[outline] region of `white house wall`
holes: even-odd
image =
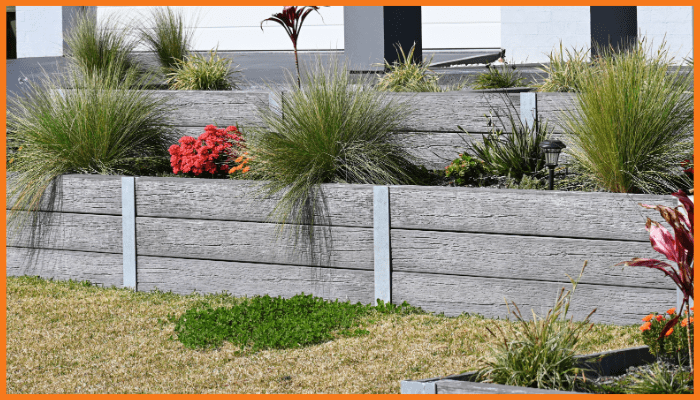
[[[16,6],[16,24],[17,58],[40,57],[57,57],[63,55],[62,10],[62,6]]]
[[[190,26],[196,26],[194,45],[195,50],[208,50],[216,47],[220,50],[292,50],[292,44],[281,26],[272,22],[263,24],[264,31],[259,28],[261,21],[282,10],[282,6],[260,6],[208,7],[172,7],[182,10]],[[500,6],[482,7],[436,7],[422,7],[422,32],[423,48],[430,49],[478,48],[500,48]],[[344,48],[343,31],[343,6],[332,6],[320,8],[320,14],[312,12],[305,21],[298,43],[299,49],[310,50],[339,50]],[[152,7],[99,6],[98,11],[98,20],[104,19],[109,15],[115,14],[120,21],[135,21],[148,15]],[[136,50],[146,50],[142,46]]]
[[[501,7],[501,47],[506,49],[506,60],[518,63],[536,63],[549,61],[547,56],[554,48],[558,49],[560,40],[565,49],[590,48],[590,10],[589,6],[577,7],[545,7],[527,6],[513,7]],[[668,52],[679,61],[688,56],[692,49],[693,29],[692,6],[637,6],[638,30],[658,47],[665,35]]]

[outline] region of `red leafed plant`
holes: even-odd
[[[661,205],[652,206],[639,203],[643,207],[650,209],[656,209],[672,228],[674,232],[673,235],[659,223],[647,218],[646,228],[649,233],[652,246],[656,251],[662,254],[670,261],[676,263],[676,267],[666,262],[655,259],[637,258],[617,264],[627,266],[643,266],[659,270],[672,279],[683,294],[683,301],[681,305],[681,309],[685,306],[689,314],[689,299],[693,299],[694,283],[693,277],[694,235],[693,223],[694,213],[694,204],[685,193],[680,190],[673,194],[681,203],[685,210],[685,214],[680,211],[680,206],[673,208]],[[668,321],[660,332],[659,340],[663,340],[667,332],[677,324],[682,313],[680,312],[676,316]],[[689,349],[692,371],[692,345]],[[690,344],[690,337],[687,338]]]
[[[292,42],[294,50],[297,73],[297,79],[299,88],[301,88],[298,58],[297,51],[297,44],[299,35],[304,21],[310,12],[315,11],[318,13],[319,6],[284,6],[282,13],[276,13],[271,17],[266,19],[261,22],[261,30],[263,29],[262,24],[267,21],[271,21],[276,22],[284,28]]]
[[[244,140],[236,126],[230,126],[225,129],[218,129],[213,125],[208,125],[203,133],[196,139],[190,136],[184,136],[178,140],[179,145],[172,145],[169,149],[171,156],[171,165],[175,174],[182,173],[198,176],[206,172],[214,176],[218,173],[224,175],[228,173],[229,169],[229,165],[224,162],[227,157],[226,150],[233,146],[242,147]]]

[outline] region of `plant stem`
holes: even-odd
[[[295,61],[297,72],[297,77],[298,85],[299,89],[301,89],[300,78],[300,74],[298,58],[297,50],[296,45],[294,47]]]
[[[687,302],[686,305],[686,311],[688,320],[687,329],[687,336],[689,347],[688,349],[689,353],[689,357],[690,373],[692,377],[694,372],[693,369],[693,351],[690,333],[691,328],[690,317],[690,309],[689,302]]]

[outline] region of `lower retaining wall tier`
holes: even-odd
[[[103,286],[131,287],[143,291],[157,289],[184,294],[226,292],[236,296],[268,295],[289,297],[302,292],[327,298],[371,303],[378,298],[396,303],[406,302],[424,309],[452,316],[467,312],[502,318],[508,313],[503,299],[516,303],[522,311],[546,312],[553,304],[560,287],[570,287],[567,274],[576,278],[585,260],[589,263],[575,294],[570,312],[581,320],[594,308],[593,322],[635,324],[647,313],[676,305],[675,285],[660,272],[644,268],[613,268],[613,264],[636,257],[656,257],[645,229],[646,216],[659,221],[658,212],[640,207],[637,203],[678,205],[672,196],[438,187],[351,185],[332,184],[322,185],[327,204],[323,223],[315,227],[319,243],[311,257],[294,246],[291,240],[276,236],[277,226],[266,218],[276,201],[257,195],[259,182],[249,181],[83,175],[65,175],[54,183],[32,225],[17,234],[8,230],[7,276],[36,275],[47,278],[87,280]]]

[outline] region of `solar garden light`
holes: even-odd
[[[558,163],[558,159],[562,149],[566,147],[561,141],[557,140],[546,140],[540,143],[540,147],[544,150],[545,154],[546,164],[549,168],[549,190],[553,190],[554,174],[554,170]]]

